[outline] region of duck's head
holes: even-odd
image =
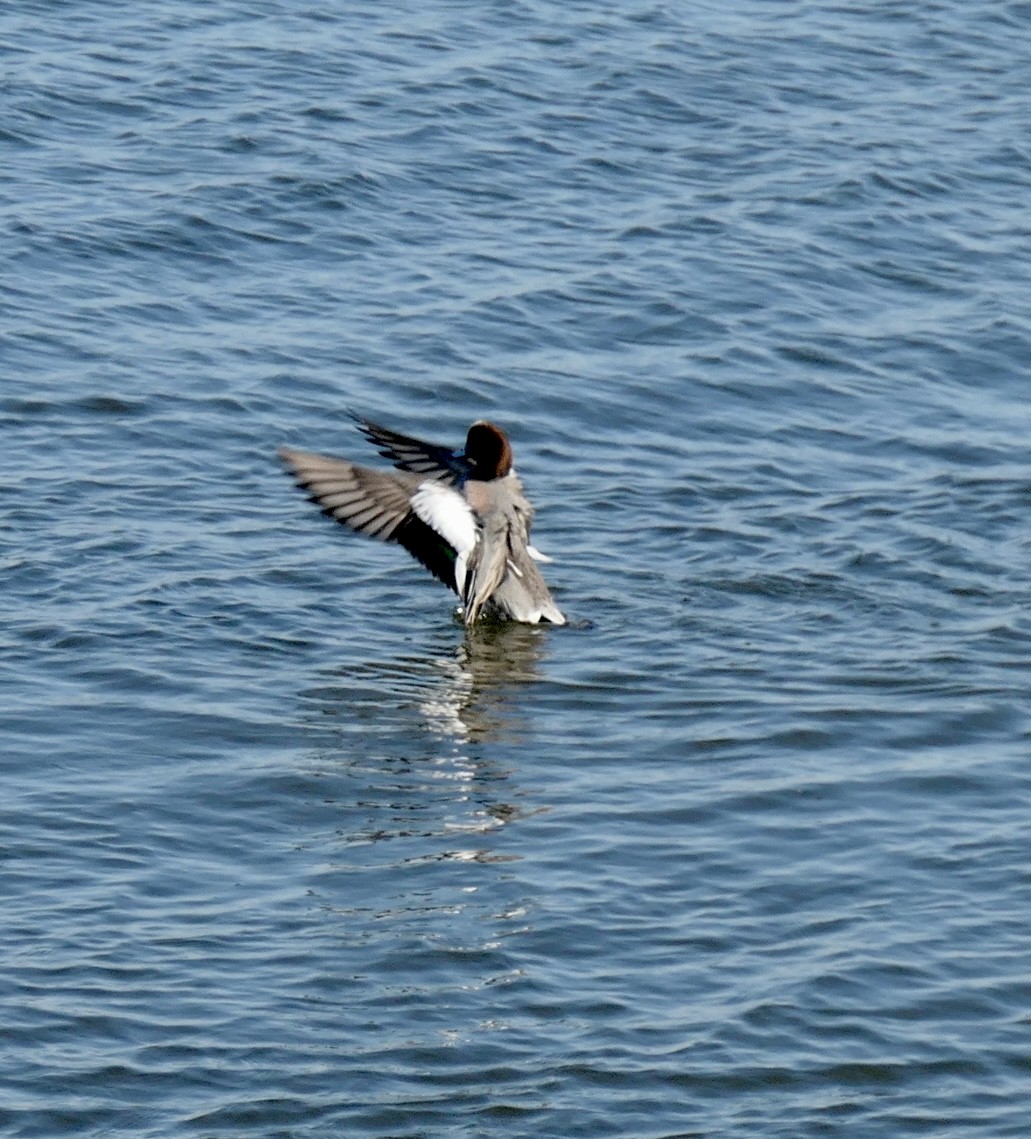
[[[498,426],[486,421],[478,421],[469,428],[464,449],[464,457],[472,468],[469,478],[481,481],[489,481],[507,476],[512,468],[512,448],[505,434]]]

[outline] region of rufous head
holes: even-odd
[[[513,459],[511,446],[504,432],[498,426],[486,421],[478,421],[469,428],[464,451],[465,457],[472,467],[470,478],[482,481],[489,481],[507,476],[511,472]]]

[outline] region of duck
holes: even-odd
[[[533,624],[565,625],[567,620],[554,601],[537,564],[552,561],[533,546],[529,540],[534,511],[515,472],[511,443],[501,427],[482,419],[469,426],[463,448],[452,448],[398,433],[351,412],[358,429],[396,469],[386,470],[364,466],[339,458],[282,446],[277,455],[297,484],[324,513],[359,534],[400,545],[461,599],[463,623],[469,628],[483,617]]]

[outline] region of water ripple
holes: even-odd
[[[1028,612],[1027,193],[1025,5],[736,6],[554,5],[300,11],[271,3],[188,2],[136,11],[23,4],[5,18],[0,203],[9,245],[0,316],[3,543],[4,794],[0,807],[4,948],[1,1132],[13,1135],[821,1135],[844,1130],[1006,1137],[1026,1132]],[[273,458],[283,442],[376,461],[345,415],[349,409],[454,445],[478,415],[509,429],[568,628],[463,630],[448,594],[395,550],[349,539],[297,499]]]

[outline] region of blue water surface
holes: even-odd
[[[1031,715],[1031,309],[1031,106],[1027,3],[666,3],[644,0],[288,4],[271,0],[15,3],[0,11],[0,439],[0,740],[0,1135],[15,1136],[685,1139],[689,1137],[1024,1137],[1031,1117]],[[453,598],[402,552],[348,535],[303,501],[274,460],[280,443],[382,463],[346,415],[351,408],[398,430],[457,445],[474,418],[492,417],[510,433],[566,628],[460,626]]]

